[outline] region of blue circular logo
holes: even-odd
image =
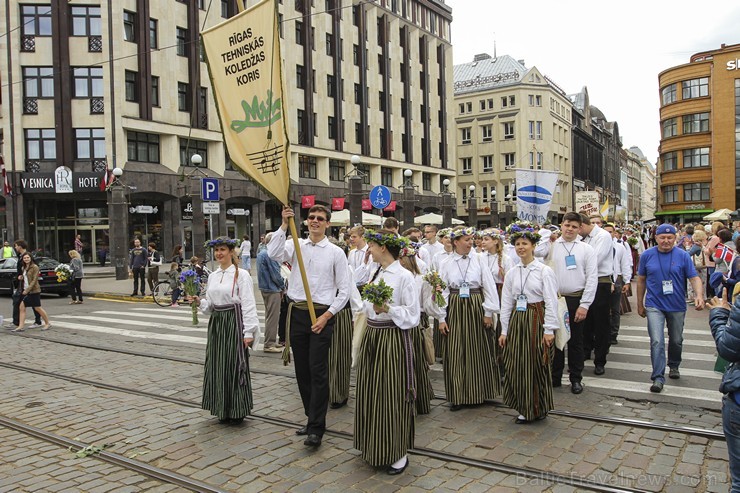
[[[517,197],[523,201],[531,204],[538,205],[546,204],[552,200],[552,193],[546,189],[535,185],[531,185],[517,189]]]
[[[386,186],[378,185],[373,188],[370,193],[370,200],[373,207],[377,209],[384,209],[390,205],[391,201],[391,194],[390,190]]]

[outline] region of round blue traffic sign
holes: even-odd
[[[384,209],[390,205],[391,201],[391,194],[390,190],[386,186],[378,185],[373,188],[370,193],[370,200],[373,207],[377,209]]]

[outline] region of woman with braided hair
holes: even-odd
[[[224,236],[206,242],[205,248],[212,248],[219,267],[209,276],[205,298],[196,296],[188,297],[204,313],[211,313],[208,327],[202,403],[202,407],[218,417],[220,423],[238,423],[251,413],[253,402],[247,348],[251,346],[260,333],[252,280],[248,271],[239,268],[234,250],[237,245],[237,241]]]

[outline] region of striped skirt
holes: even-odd
[[[406,360],[406,353],[402,331],[394,326],[389,328],[372,328],[369,321],[358,355],[356,397],[354,429],[354,447],[362,452],[362,458],[373,466],[383,466],[391,464],[402,458],[414,444],[414,405],[407,393],[408,382]]]
[[[424,337],[423,333],[429,326],[428,318],[422,311],[421,324],[411,330],[411,334],[413,345],[413,352],[414,356],[413,360],[416,391],[417,393],[415,402],[417,415],[422,414],[429,414],[433,395],[433,391],[429,375],[429,366],[424,355]]]
[[[528,309],[524,312],[513,310],[511,318],[503,357],[507,375],[504,386],[504,403],[516,410],[528,420],[532,420],[545,417],[549,411],[553,409],[552,372],[551,365],[554,355],[554,346],[546,347],[543,342],[544,330],[542,323],[544,319],[544,302],[528,304]]]
[[[248,362],[248,351],[244,348],[242,335],[238,329],[238,323],[236,319],[236,310],[214,311],[211,315],[208,327],[203,389],[202,400],[202,409],[209,410],[213,416],[223,419],[231,418],[238,419],[250,415],[253,404],[251,381]],[[240,360],[246,364],[240,369]]]
[[[435,357],[437,360],[441,360],[442,356],[443,336],[439,330],[439,321],[434,318],[433,325],[433,341],[435,353]]]
[[[331,344],[328,355],[329,363],[329,402],[334,403],[341,403],[348,399],[350,391],[350,384],[352,341],[353,332],[352,315],[349,305],[348,305],[336,314]]]
[[[456,294],[450,294],[448,303],[447,322],[450,334],[443,337],[443,361],[445,388],[448,400],[452,405],[479,404],[492,399],[501,393],[501,383],[498,368],[495,363],[496,359],[496,348],[493,329],[485,329],[483,325],[483,294],[470,292],[470,298],[461,298]]]

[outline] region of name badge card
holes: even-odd
[[[465,282],[461,284],[459,291],[459,297],[462,298],[469,298],[470,296],[470,285],[466,282]]]
[[[663,280],[662,283],[663,294],[665,295],[669,295],[674,293],[673,285],[672,280]]]
[[[574,255],[566,255],[565,260],[566,270],[573,270],[577,268],[576,259]]]
[[[522,311],[522,312],[527,310],[527,299],[526,295],[522,294],[521,294],[517,296],[516,301],[516,311]]]

